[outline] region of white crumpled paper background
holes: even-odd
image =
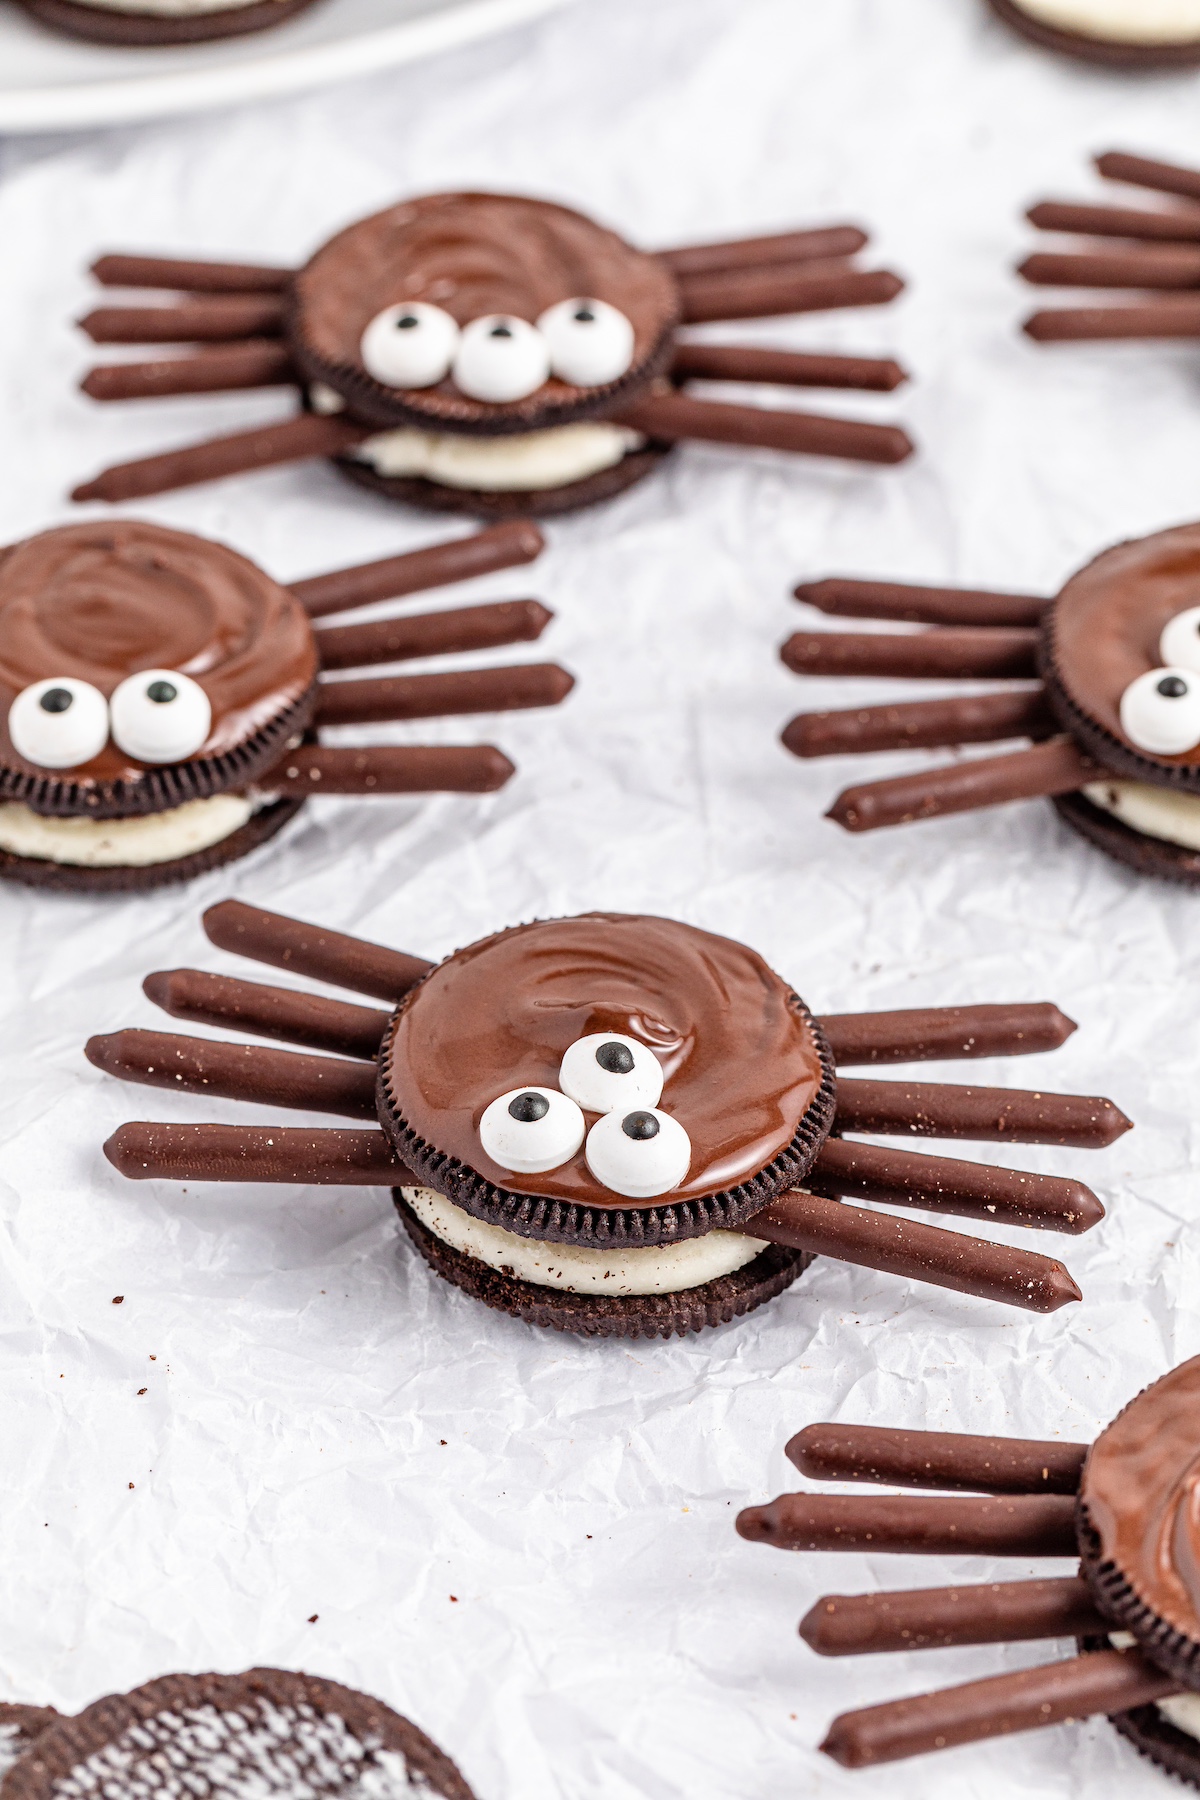
[[[1199,895],[1138,881],[1065,832],[1045,802],[855,840],[820,817],[864,762],[798,763],[779,748],[778,729],[802,705],[884,698],[883,684],[802,684],[778,664],[777,644],[805,618],[787,595],[797,577],[849,571],[1050,590],[1107,543],[1200,513],[1200,383],[1189,347],[1033,348],[1015,329],[1035,298],[1010,273],[1031,240],[1020,211],[1037,196],[1099,192],[1086,155],[1114,144],[1200,164],[1199,77],[1122,79],[1064,65],[1009,37],[975,0],[584,0],[536,27],[415,68],[287,103],[69,141],[5,145],[0,171],[0,542],[76,516],[63,494],[104,463],[285,413],[283,395],[96,407],[74,391],[89,354],[70,322],[95,299],[83,269],[99,249],[128,247],[294,261],[343,223],[405,193],[471,183],[545,193],[588,209],[648,246],[851,218],[874,228],[875,254],[911,279],[896,307],[735,329],[768,343],[898,352],[916,379],[894,399],[796,396],[798,403],[904,419],[921,454],[890,471],[689,447],[663,474],[607,508],[554,524],[542,562],[472,585],[472,598],[538,593],[558,614],[541,647],[580,678],[562,710],[420,726],[412,738],[502,743],[521,771],[497,797],[315,803],[280,842],[186,889],[108,901],[1,892],[5,1076],[0,1086],[4,1548],[0,1564],[0,1692],[70,1709],[168,1670],[275,1664],[322,1672],[380,1695],[421,1723],[458,1759],[481,1800],[741,1800],[788,1793],[909,1798],[1155,1794],[1166,1781],[1098,1721],[855,1776],[816,1753],[837,1710],[1067,1653],[1065,1644],[823,1663],[795,1638],[796,1621],[820,1593],[985,1578],[979,1561],[779,1556],[735,1537],[737,1508],[798,1484],[782,1445],[806,1421],[831,1418],[1087,1439],[1142,1385],[1200,1348],[1195,1181]],[[1110,1094],[1138,1127],[1104,1154],[1020,1149],[1012,1162],[1082,1175],[1111,1208],[1090,1238],[1036,1240],[1076,1272],[1086,1303],[1046,1319],[826,1262],[751,1319],[682,1343],[588,1343],[543,1333],[485,1310],[434,1278],[401,1238],[383,1191],[134,1185],[114,1174],[99,1146],[122,1119],[282,1117],[118,1085],[82,1059],[89,1033],[166,1022],[139,993],[146,971],[182,965],[256,975],[205,942],[200,910],[230,894],[434,957],[513,920],[599,907],[668,913],[751,942],[820,1010],[1054,998],[1081,1026],[1058,1054],[929,1073]],[[387,507],[310,465],[164,497],[135,511],[227,540],[287,579],[435,540],[457,527]]]

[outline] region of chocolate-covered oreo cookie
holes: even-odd
[[[137,1795],[143,1800],[184,1794],[234,1796],[274,1793],[359,1800],[407,1800],[411,1796],[449,1800],[473,1800],[470,1789],[452,1761],[412,1723],[378,1700],[322,1678],[262,1667],[237,1675],[167,1675],[124,1694],[107,1696],[74,1717],[56,1719],[41,1732],[7,1774],[0,1789],[4,1800],[66,1800],[96,1793]]]
[[[1136,0],[1126,0],[1125,17],[1119,21],[1113,17],[1115,8],[1100,6],[1095,29],[1086,29],[1087,13],[1076,6],[1079,29],[1057,22],[1064,8],[1022,4],[1022,0],[988,0],[992,9],[1003,21],[1033,43],[1067,56],[1114,69],[1141,71],[1190,67],[1200,62],[1200,11],[1192,34],[1170,37],[1164,29],[1155,30]]]
[[[186,970],[152,974],[144,991],[173,1016],[308,1046],[316,1055],[141,1030],[90,1039],[87,1058],[116,1077],[170,1089],[326,1112],[384,1128],[343,1130],[129,1123],[104,1146],[111,1163],[132,1179],[349,1183],[390,1188],[412,1240],[435,1269],[480,1300],[533,1322],[595,1335],[667,1335],[730,1319],[782,1290],[818,1253],[1033,1311],[1050,1312],[1081,1297],[1060,1261],[845,1202],[844,1197],[1078,1234],[1103,1218],[1097,1197],[1077,1181],[854,1143],[844,1134],[925,1135],[1105,1146],[1129,1125],[1103,1097],[837,1078],[834,1066],[1052,1050],[1074,1027],[1054,1006],[1035,1004],[813,1017],[787,984],[745,945],[679,923],[636,915],[596,914],[516,926],[456,952],[439,965],[229,901],[203,915],[207,934],[222,948],[392,1002],[391,1013]]]
[[[454,954],[436,967],[398,1005],[379,1053],[379,1114],[402,1162],[466,1213],[518,1235],[587,1249],[670,1245],[718,1229],[733,1230],[784,1189],[800,1186],[829,1130],[835,1110],[833,1061],[827,1043],[805,1005],[753,950],[675,921],[607,913],[517,926]],[[527,1087],[535,1093],[559,1092],[561,1069],[575,1045],[591,1044],[590,1055],[603,1050],[609,1033],[616,1051],[634,1056],[624,1075],[631,1109],[645,1100],[637,1052],[620,1051],[631,1042],[648,1046],[650,1088],[687,1134],[682,1168],[674,1178],[640,1177],[637,1167],[641,1139],[616,1144],[616,1171],[597,1175],[590,1133],[607,1106],[566,1096],[580,1137],[570,1152],[541,1169],[504,1164],[482,1122],[500,1095]],[[602,1085],[619,1107],[617,1077]],[[646,1156],[658,1150],[657,1130],[647,1140]]]
[[[26,1754],[45,1730],[61,1717],[55,1708],[7,1702],[0,1704],[0,1781],[22,1756]]]
[[[504,602],[333,630],[313,630],[312,617],[529,560],[541,549],[541,534],[527,521],[512,521],[469,537],[284,588],[247,559],[220,544],[156,526],[126,521],[58,528],[0,552],[0,875],[50,889],[113,893],[187,879],[249,852],[281,829],[310,794],[487,791],[510,777],[513,765],[491,746],[326,748],[313,723],[337,724],[555,704],[569,692],[573,678],[554,665],[539,664],[323,684],[318,673],[537,638],[553,616],[535,600]]]

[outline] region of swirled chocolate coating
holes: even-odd
[[[51,530],[13,546],[0,559],[0,766],[41,778],[51,773],[19,757],[7,732],[8,712],[18,692],[41,679],[69,676],[86,680],[108,696],[128,676],[144,669],[165,668],[189,675],[205,690],[212,707],[212,730],[196,757],[215,758],[238,748],[299,700],[316,679],[318,664],[312,625],[296,599],[247,559],[218,543],[150,524],[120,521],[82,524]],[[111,739],[99,755],[78,769],[53,772],[76,784],[134,779],[149,766],[126,755]]]
[[[551,203],[499,194],[460,193],[428,196],[396,205],[346,228],[315,253],[294,280],[290,334],[295,355],[310,376],[333,385],[350,403],[352,412],[373,424],[413,422],[436,428],[499,433],[564,422],[595,411],[613,395],[647,379],[664,350],[679,314],[678,287],[665,265],[579,213]],[[551,305],[579,296],[607,301],[626,315],[635,331],[633,363],[619,382],[585,390],[552,378],[527,398],[505,404],[484,403],[462,394],[449,378],[428,389],[395,390],[373,380],[363,366],[359,346],[364,329],[382,309],[408,300],[437,304],[463,326],[490,313],[510,314],[532,323]]]
[[[1200,766],[1200,747],[1176,756],[1155,756],[1132,744],[1120,726],[1120,699],[1132,680],[1163,664],[1158,641],[1167,622],[1177,614],[1200,603],[1200,525],[1194,523],[1110,548],[1069,579],[1053,607],[1054,673],[1070,702],[1141,760],[1167,765]]]
[[[557,1086],[561,1059],[570,1045],[592,1033],[611,1031],[637,1038],[655,1052],[666,1074],[660,1108],[677,1118],[691,1137],[693,1155],[688,1175],[659,1205],[720,1192],[756,1174],[789,1144],[821,1084],[820,1052],[789,988],[755,952],[733,941],[669,920],[634,915],[591,914],[514,928],[461,950],[437,967],[402,1003],[383,1074],[399,1113],[426,1142],[502,1188],[594,1206],[629,1207],[629,1201],[601,1186],[588,1170],[582,1150],[562,1167],[537,1175],[513,1175],[492,1162],[482,1151],[477,1126],[484,1110],[499,1095],[524,1085]]]
[[[1148,1612],[1193,1646],[1200,1644],[1200,1358],[1192,1358],[1139,1395],[1097,1439],[1084,1468],[1080,1496],[1087,1523],[1099,1542],[1088,1562],[1118,1571],[1124,1595],[1119,1611],[1136,1631],[1137,1613]]]

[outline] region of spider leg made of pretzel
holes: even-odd
[[[1028,283],[1041,286],[1193,291],[1120,306],[1044,309],[1032,314],[1023,327],[1038,342],[1144,339],[1196,339],[1200,330],[1200,236],[1200,172],[1120,152],[1109,152],[1094,159],[1101,175],[1193,203],[1152,210],[1046,201],[1031,207],[1026,215],[1037,229],[1071,233],[1103,240],[1082,250],[1031,254],[1017,271]],[[1112,239],[1128,240],[1122,248],[1111,248]]]
[[[785,1447],[788,1457],[806,1477],[951,1492],[867,1497],[806,1493],[785,1495],[740,1513],[736,1528],[745,1539],[787,1549],[1036,1557],[1078,1555],[1074,1508],[1087,1445],[848,1425],[818,1424],[800,1431]],[[1120,1713],[1180,1692],[1179,1684],[1140,1652],[1113,1649],[843,1714],[834,1721],[821,1748],[846,1767],[858,1767],[1096,1714]],[[800,1623],[800,1635],[816,1653],[829,1656],[1104,1635],[1112,1628],[1096,1607],[1086,1580],[1072,1576],[859,1595],[824,1595]]]
[[[1075,1233],[1097,1224],[1104,1210],[1089,1189],[1075,1181],[852,1143],[837,1135],[824,1146],[810,1177],[813,1190],[784,1193],[747,1223],[751,1235],[1043,1312],[1081,1296],[1061,1262],[845,1203],[835,1195]],[[341,1053],[347,1060],[142,1031],[117,1032],[88,1042],[89,1060],[123,1078],[158,1086],[363,1118],[374,1117],[375,1055],[387,1015],[367,1009],[189,969],[152,974],[144,986],[149,997],[177,1017]],[[121,1127],[105,1148],[115,1166],[132,1177],[405,1184],[416,1180],[392,1156],[382,1132],[134,1123]],[[1080,1096],[840,1078],[835,1131],[1102,1146],[1129,1128],[1126,1118],[1107,1100]],[[1053,1006],[1035,1005],[832,1016],[825,1022],[836,1061],[850,1066],[932,1058],[1028,1053],[1058,1045],[1074,1026]],[[205,913],[205,930],[219,947],[395,1003],[430,968],[421,960],[230,901]]]
[[[283,340],[287,270],[108,254],[92,267],[102,285],[172,289],[187,296],[173,305],[96,307],[79,324],[96,343],[152,343],[212,346],[183,355],[91,369],[81,384],[89,396],[102,401],[302,384]],[[893,360],[798,353],[763,348],[679,342],[668,383],[631,401],[614,418],[661,441],[694,439],[886,463],[902,461],[913,451],[911,441],[898,427],[698,399],[677,390],[688,379],[891,391],[907,377]],[[868,240],[856,227],[842,226],[662,252],[679,284],[685,325],[886,303],[902,291],[902,281],[891,272],[856,270],[850,259]],[[250,470],[349,450],[372,433],[340,416],[304,413],[281,424],[247,431],[112,468],[74,490],[73,499],[118,502]]]
[[[1057,724],[1037,675],[1038,622],[1049,602],[1036,596],[834,578],[798,586],[794,597],[830,614],[927,625],[925,631],[904,633],[797,632],[781,648],[782,661],[797,674],[861,677],[901,676],[950,680],[1006,679],[1026,685],[979,695],[798,714],[785,727],[781,741],[801,758],[905,748],[949,748],[974,743],[1031,739],[1027,748],[849,788],[837,797],[827,815],[848,830],[860,832],[1009,802],[1076,791],[1104,773]]]

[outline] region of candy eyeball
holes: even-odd
[[[169,670],[148,670],[126,678],[114,691],[110,704],[112,738],[123,752],[140,761],[155,764],[173,763],[194,755],[204,744],[211,728],[211,704],[203,688],[188,676]]]
[[[528,1174],[547,1172],[569,1161],[583,1143],[586,1127],[582,1112],[574,1100],[552,1088],[529,1087],[512,1090],[488,1104],[479,1122],[480,1143],[488,1157],[506,1171]]]
[[[600,1185],[627,1198],[648,1199],[671,1191],[685,1178],[691,1161],[691,1142],[684,1128],[672,1116],[652,1108],[611,1111],[597,1121],[588,1134],[585,1151],[587,1166]]]
[[[360,355],[367,372],[376,380],[393,388],[416,389],[432,386],[445,378],[452,367],[461,335],[457,323],[445,310],[422,301],[392,305],[373,317],[360,339]]]
[[[1159,643],[1160,656],[1164,665],[1200,673],[1200,605],[1183,611],[1170,620],[1164,628]]]
[[[462,330],[451,373],[458,388],[470,398],[497,404],[519,400],[536,391],[550,375],[548,345],[538,329],[523,319],[506,315],[489,315],[472,321]]]
[[[615,1032],[587,1035],[569,1047],[563,1058],[559,1077],[561,1088],[586,1111],[607,1113],[619,1108],[624,1112],[639,1106],[655,1107],[662,1092],[663,1072],[658,1060],[645,1045],[630,1037]]]
[[[14,748],[22,758],[41,767],[61,769],[82,766],[100,753],[108,739],[110,726],[109,705],[103,694],[89,682],[69,677],[50,677],[25,688],[13,702],[8,715],[8,732]]]
[[[634,350],[634,329],[626,316],[608,302],[587,298],[574,298],[557,303],[538,317],[538,326],[548,346],[551,372],[562,381],[580,387],[598,386],[617,381],[632,365]]]
[[[1161,755],[1180,754],[1200,746],[1200,675],[1182,667],[1165,667],[1149,671],[1132,682],[1122,695],[1119,712],[1122,729],[1129,740],[1140,749]]]

